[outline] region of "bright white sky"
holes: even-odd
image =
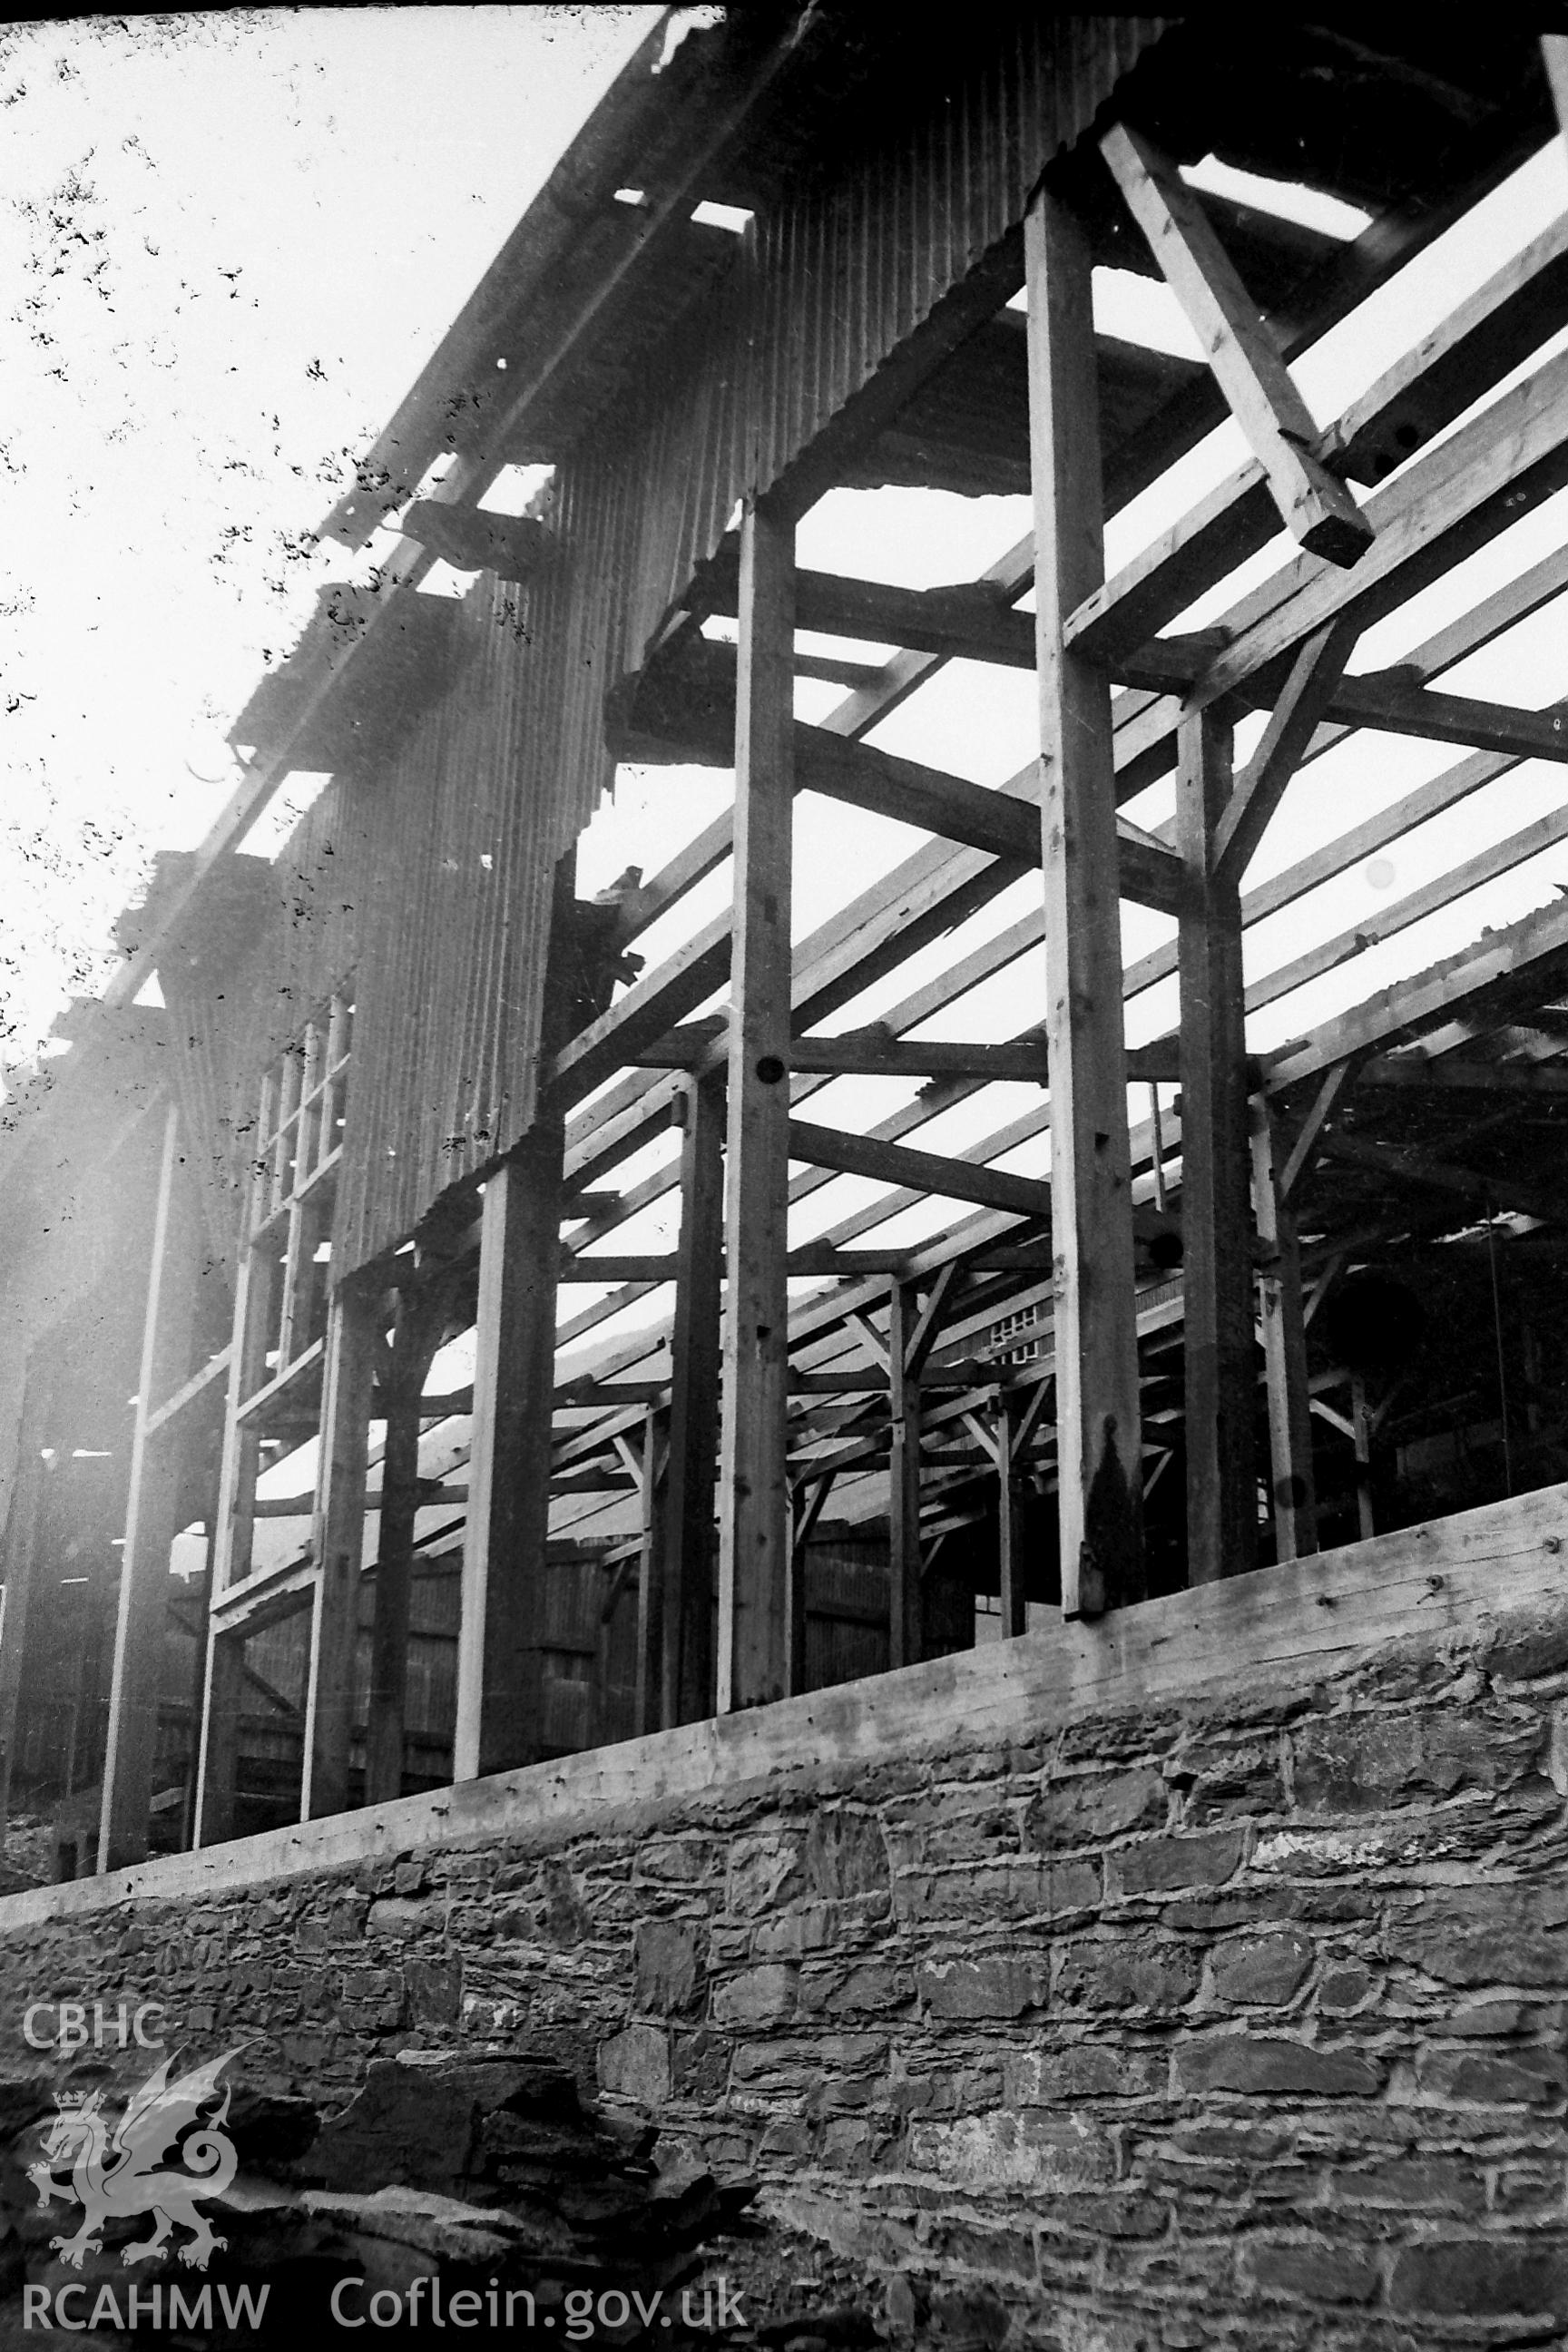
[[[308,553],[309,536],[587,112],[658,13],[647,5],[234,10],[16,26],[0,32],[0,362],[7,392],[0,422],[0,1066],[33,1052],[68,996],[100,988],[116,963],[108,925],[138,894],[150,849],[199,841],[233,781],[224,731],[273,654],[293,644],[321,581],[342,572],[343,550]]]

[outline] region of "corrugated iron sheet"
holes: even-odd
[[[729,270],[563,465],[556,515],[563,558],[525,591],[483,577],[461,606],[447,656],[447,688],[386,753],[336,778],[277,863],[272,906],[238,984],[185,1008],[192,1097],[216,1090],[216,1060],[227,1061],[230,1161],[238,1178],[256,1081],[331,992],[352,975],[357,1004],[349,1118],[333,1256],[345,1273],[408,1234],[443,1190],[511,1148],[533,1116],[552,872],[614,776],[602,727],[605,690],[642,659],[649,637],[723,537],[737,499],[767,489],[944,296],[1016,224],[1047,163],[1087,130],[1120,78],[1163,28],[1160,19],[1052,16],[1005,11],[984,24],[950,75],[930,73],[921,96],[897,88],[842,171],[823,172],[754,222]]]
[[[767,490],[941,301],[1017,224],[1047,163],[1085,133],[1123,75],[1163,29],[1164,19],[1003,13],[914,110],[892,110],[838,173],[818,176],[752,224],[734,270],[647,364],[640,403],[625,400],[565,468],[562,512],[574,545],[621,537],[619,625],[610,648],[617,670],[637,667],[652,635],[699,565],[716,551],[738,499]]]

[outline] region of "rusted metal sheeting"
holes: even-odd
[[[461,608],[454,680],[435,708],[377,772],[353,778],[344,804],[369,846],[368,887],[361,885],[354,1045],[334,1255],[346,1273],[407,1234],[447,1185],[484,1167],[517,1140],[532,1118],[553,869],[591,812],[603,761],[570,768],[554,756],[560,665],[523,615],[517,590],[483,574]]]
[[[187,1099],[220,1107],[216,1137],[238,1215],[260,1078],[338,987],[352,983],[355,1010],[344,1150],[333,1244],[334,1261],[345,1275],[409,1234],[447,1186],[494,1160],[522,1134],[532,1115],[552,871],[588,816],[606,764],[603,752],[569,767],[558,758],[562,662],[549,658],[546,644],[561,645],[562,587],[540,600],[554,607],[546,631],[524,615],[517,590],[482,574],[458,611],[444,690],[388,755],[337,775],[299,825],[265,881],[266,907],[242,959],[180,991],[177,1013]]]
[[[753,224],[739,267],[700,315],[707,334],[694,357],[697,317],[663,353],[638,425],[618,411],[619,463],[605,451],[602,474],[620,473],[637,488],[636,543],[627,564],[619,665],[635,668],[651,635],[700,562],[716,551],[737,499],[769,488],[943,297],[1021,220],[1030,193],[1053,156],[1079,138],[1165,20],[1005,14],[979,28],[964,61],[913,115],[890,108],[887,127],[840,173],[820,178]]]

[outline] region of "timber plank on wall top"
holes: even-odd
[[[361,1811],[0,1899],[0,1937],[142,1899],[200,1895],[360,1863],[527,1833],[556,1837],[721,1791],[733,1804],[749,1790],[793,1775],[803,1788],[891,1760],[975,1748],[1152,1705],[1262,1698],[1269,1690],[1309,1687],[1408,1640],[1479,1642],[1488,1626],[1530,1612],[1564,1613],[1563,1552],[1568,1527],[1568,1484],[1113,1612],[1095,1624],[1067,1624],[807,1695]]]

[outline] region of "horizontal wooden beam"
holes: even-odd
[[[1488,1061],[1453,1056],[1431,1057],[1414,1048],[1404,1052],[1373,1056],[1362,1065],[1357,1076],[1358,1087],[1430,1092],[1466,1092],[1560,1096],[1568,1095],[1568,1061],[1540,1064]]]
[[[1049,1184],[963,1160],[950,1159],[792,1118],[789,1128],[790,1158],[952,1199],[967,1201],[1024,1217],[1044,1217],[1049,1213]]]
[[[798,572],[795,628],[958,658],[996,662],[1022,669],[1034,667],[1032,616],[1016,610],[1010,595],[1001,585],[975,581],[919,591],[847,576],[805,571]],[[693,593],[693,604],[707,613],[733,616],[738,611],[738,565],[731,554],[708,566]]]
[[[231,1357],[231,1347],[226,1346],[184,1382],[174,1393],[147,1416],[144,1434],[152,1436],[185,1411],[194,1402],[205,1395],[211,1402],[221,1402],[221,1395],[216,1385],[227,1371]]]
[[[563,1252],[558,1272],[557,1281],[576,1284],[659,1284],[676,1279],[679,1261],[676,1254],[577,1254]],[[785,1269],[790,1277],[846,1278],[893,1275],[902,1268],[905,1253],[888,1250],[844,1251],[822,1244],[807,1244],[789,1253]]]
[[[1568,903],[1559,900],[1419,973],[1385,990],[1303,1038],[1280,1046],[1264,1059],[1270,1091],[1297,1083],[1353,1055],[1378,1049],[1389,1050],[1405,1039],[1452,1023],[1462,1008],[1498,988],[1525,986],[1532,964],[1560,972],[1568,962]]]
[[[906,1039],[877,1024],[828,1037],[807,1035],[791,1040],[789,1068],[801,1074],[928,1077],[970,1076],[981,1083],[1049,1083],[1045,1038],[1001,1042]],[[722,1015],[679,1025],[636,1057],[641,1067],[698,1069],[710,1066],[726,1031]],[[1132,1079],[1176,1082],[1180,1076],[1177,1041],[1173,1038],[1128,1050],[1129,1075]]]
[[[1358,1136],[1334,1131],[1324,1137],[1319,1147],[1322,1158],[1458,1194],[1478,1208],[1489,1212],[1511,1209],[1555,1224],[1568,1223],[1568,1195],[1559,1195],[1503,1171],[1493,1175],[1433,1159],[1425,1152],[1405,1152]]]
[[[1344,677],[1334,692],[1326,715],[1331,722],[1456,744],[1513,757],[1568,761],[1568,721],[1561,711],[1534,711],[1436,691],[1422,685],[1419,672],[1402,667],[1367,675]]]

